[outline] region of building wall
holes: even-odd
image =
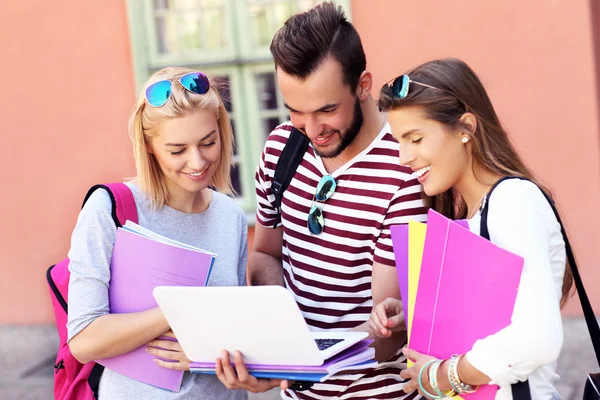
[[[592,27],[594,56],[595,62],[595,70],[597,98],[597,110],[600,115],[600,1],[596,0],[589,0],[590,6],[590,16]]]
[[[0,323],[45,323],[53,320],[45,278],[46,268],[67,255],[70,234],[87,188],[94,183],[119,180],[134,173],[127,131],[127,120],[134,101],[133,82],[125,4],[120,0],[93,2],[66,0],[55,2],[33,0],[28,2],[4,1],[0,7],[0,47],[4,54],[0,63],[2,90],[0,101],[2,155],[0,161],[2,175],[0,261],[3,273],[0,282]]]
[[[597,29],[595,44],[592,27],[591,1],[564,2],[555,0],[485,2],[473,0],[459,2],[378,0],[375,8],[371,2],[353,0],[352,13],[367,54],[368,69],[373,71],[377,89],[390,79],[427,60],[451,56],[463,59],[478,73],[488,92],[502,121],[528,164],[554,193],[565,220],[590,298],[596,310],[600,310],[600,271],[597,267],[600,256],[600,216],[596,210],[600,203],[599,110],[596,70],[599,66],[594,51],[599,42]],[[575,297],[565,309],[566,314],[580,313],[578,301]],[[599,16],[595,14],[596,30]]]
[[[119,180],[135,174],[126,126],[135,95],[125,2],[114,0],[92,3],[69,0],[51,3],[35,0],[28,2],[3,2],[0,14],[0,46],[6,55],[0,64],[0,76],[4,77],[0,108],[4,123],[0,136],[5,150],[0,158],[3,187],[0,205],[3,212],[0,234],[0,263],[3,267],[3,278],[0,282],[0,324],[35,324],[53,321],[45,278],[45,269],[66,255],[77,212],[87,188],[94,183]],[[599,114],[590,6],[590,2],[572,2],[566,7],[564,2],[540,0],[529,2],[507,1],[490,3],[468,0],[457,7],[457,2],[377,0],[352,0],[352,16],[365,45],[369,68],[374,74],[376,87],[420,62],[439,57],[456,56],[464,59],[480,74],[503,121],[530,165],[554,191],[568,224],[590,295],[596,308],[600,308],[599,272],[593,269],[600,255],[598,227],[600,220],[593,207],[600,203]],[[565,312],[578,313],[575,300]]]

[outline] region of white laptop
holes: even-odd
[[[222,355],[222,350],[228,350],[232,355],[235,350],[241,350],[246,364],[320,366],[328,359],[369,336],[366,332],[311,332],[304,319],[292,295],[285,288],[278,286],[234,287],[177,287],[159,286],[154,289],[154,296],[188,358],[194,362],[213,362]]]

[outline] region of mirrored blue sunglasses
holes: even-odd
[[[172,87],[172,80],[162,80],[152,84],[147,88],[145,94],[146,100],[152,107],[161,107],[167,102],[170,96]],[[182,76],[177,80],[184,89],[196,94],[206,94],[210,88],[209,79],[204,73],[198,72],[191,72]]]
[[[323,203],[329,199],[332,196],[336,189],[336,183],[334,178],[330,175],[326,175],[321,178],[316,188],[316,189],[308,216],[307,225],[309,232],[314,235],[319,235],[324,231],[325,223],[322,207],[319,203]]]

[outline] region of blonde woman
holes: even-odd
[[[231,286],[246,285],[245,270],[247,258],[247,224],[244,213],[227,194],[232,192],[230,178],[233,138],[230,122],[222,100],[212,80],[200,72],[179,68],[166,68],[154,74],[146,84],[130,120],[130,133],[133,143],[137,177],[126,183],[134,195],[140,225],[170,238],[219,254],[209,284],[213,286]],[[111,202],[106,191],[95,191],[82,209],[72,236],[70,263],[68,338],[71,352],[82,363],[123,354],[150,343],[147,350],[152,354],[177,361],[169,364],[156,360],[160,366],[184,370],[189,370],[189,362],[177,343],[154,340],[159,336],[173,333],[159,308],[131,314],[109,314],[109,299],[110,263],[116,232],[111,213]],[[246,391],[230,391],[221,384],[216,376],[185,373],[180,392],[173,393],[131,379],[105,368],[99,386],[99,399],[222,399],[247,400]],[[170,348],[168,354],[154,346]]]

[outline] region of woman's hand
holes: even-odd
[[[425,395],[419,386],[419,374],[424,365],[433,360],[438,360],[434,357],[422,354],[414,350],[404,347],[402,350],[407,357],[414,362],[414,366],[400,372],[400,376],[405,379],[409,379],[409,381],[405,383],[403,390],[407,393],[417,390],[423,397]],[[447,365],[448,361],[444,359],[438,368],[437,372],[436,381],[438,388],[441,392],[448,392],[451,388],[447,373]],[[421,379],[422,387],[430,394],[437,394],[430,385],[429,372],[431,364],[424,370]]]
[[[374,335],[381,337],[390,337],[393,332],[401,331],[405,330],[405,325],[402,301],[394,298],[388,298],[373,307],[369,321],[369,328]]]
[[[405,379],[409,379],[409,381],[404,384],[404,392],[409,393],[417,389],[421,395],[426,396],[420,389],[418,379],[421,368],[428,362],[437,358],[419,353],[417,351],[406,348],[401,349],[407,357],[414,362],[413,367],[401,371],[400,376]],[[422,383],[426,391],[431,394],[435,394],[429,383],[429,375],[428,371],[430,367],[427,367],[428,370],[423,372],[422,377]],[[444,383],[448,381],[445,379],[438,381],[438,387],[442,390],[446,389],[445,384]]]
[[[168,331],[168,332],[155,339],[148,343],[146,351],[151,354],[160,358],[154,360],[154,362],[161,367],[176,370],[188,371],[190,367],[191,362],[184,353],[181,346],[172,331]],[[170,340],[163,337],[173,338]]]
[[[234,360],[235,368],[231,365],[229,352],[223,351],[222,357],[215,360],[217,378],[229,389],[241,389],[249,391],[253,393],[262,393],[278,386],[284,390],[290,386],[289,381],[276,379],[258,379],[250,375],[244,363],[242,354],[238,350],[234,354]]]

